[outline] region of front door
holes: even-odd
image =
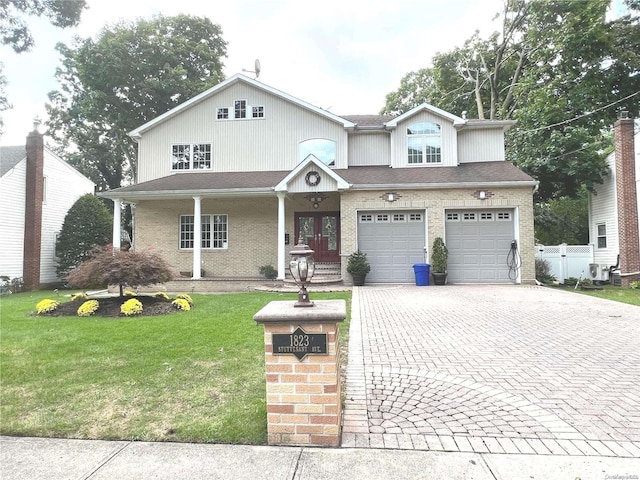
[[[302,235],[303,242],[309,246],[314,252],[314,260],[317,262],[339,262],[339,212],[300,212],[295,214],[295,244]]]

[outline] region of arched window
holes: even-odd
[[[335,166],[336,148],[336,142],[328,139],[315,138],[313,139],[302,141],[299,145],[299,161],[302,161],[312,154],[325,164],[329,166]]]
[[[408,126],[407,131],[408,163],[412,165],[419,164],[428,164],[441,163],[441,129],[440,125],[432,122],[418,122]]]

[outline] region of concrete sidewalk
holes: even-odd
[[[326,449],[316,448],[133,442],[0,437],[0,479],[5,480],[87,480],[206,479],[331,480],[341,478],[374,480],[431,479],[516,480],[520,479],[571,480],[640,479],[640,459],[585,456],[550,456],[515,454],[482,454],[474,453],[361,449]]]

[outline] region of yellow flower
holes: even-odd
[[[79,307],[77,311],[78,316],[83,317],[87,317],[92,315],[96,312],[99,307],[99,302],[96,300],[88,300]]]
[[[191,307],[190,303],[185,299],[183,298],[177,298],[171,303],[177,308],[175,309],[186,311],[190,311]]]
[[[179,294],[175,297],[178,299],[183,299],[187,301],[192,307],[194,303],[190,295],[189,295],[185,293],[181,293],[183,294]]]
[[[50,313],[56,310],[59,305],[58,301],[50,299],[44,299],[37,303],[36,308],[38,315],[46,313]]]
[[[143,306],[141,302],[136,299],[130,299],[121,305],[121,312],[126,316],[131,316],[140,314],[143,310]]]
[[[163,298],[168,300],[169,298],[169,296],[164,292],[156,292],[154,295],[154,297],[159,298]]]

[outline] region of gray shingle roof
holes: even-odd
[[[356,129],[357,126],[366,127],[383,127],[385,124],[387,122],[394,118],[393,116],[385,115],[341,115],[341,117],[346,119],[356,124]]]
[[[0,147],[0,176],[4,176],[7,172],[13,168],[22,160],[26,157],[26,149],[24,145],[20,146],[4,146]]]
[[[494,184],[500,182],[522,182],[534,184],[535,180],[507,161],[483,162],[463,164],[456,167],[408,168],[391,168],[387,166],[370,166],[352,167],[348,169],[335,169],[334,171],[357,189],[378,188],[389,186],[409,188],[414,187],[424,188],[466,184]],[[116,192],[124,197],[128,194],[159,194],[163,193],[188,194],[195,192],[228,193],[247,191],[253,193],[261,191],[268,192],[290,173],[289,171],[264,171],[259,172],[200,172],[176,174],[137,184],[120,188],[109,192],[109,197],[115,197]]]

